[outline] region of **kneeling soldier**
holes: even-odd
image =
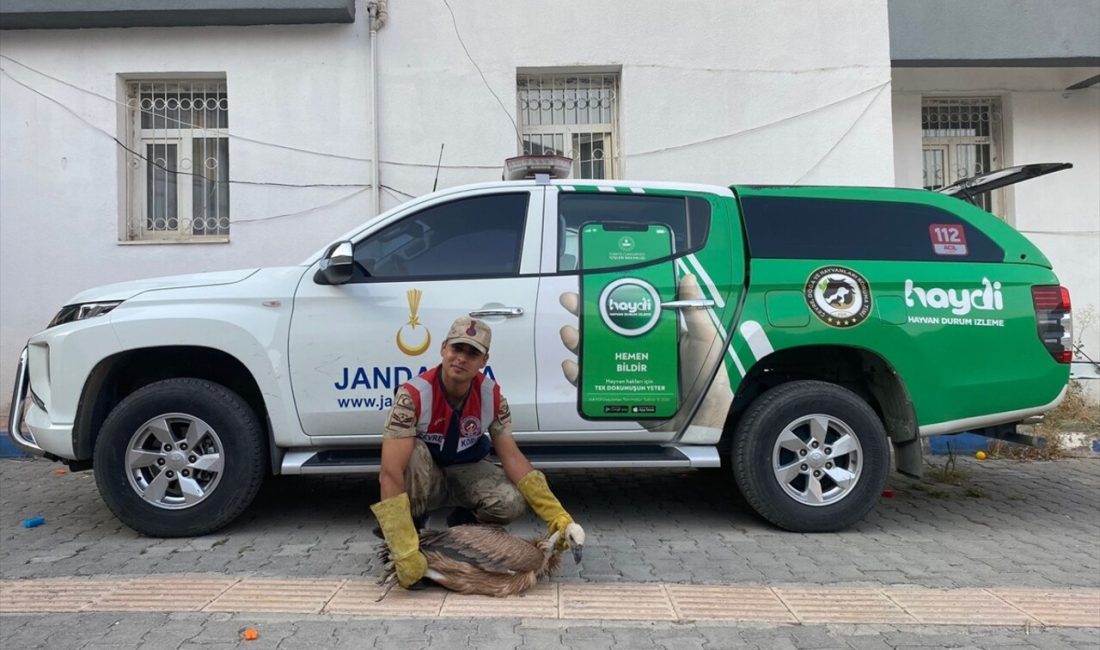
[[[444,506],[456,506],[446,520],[450,526],[468,523],[508,523],[523,514],[526,504],[546,522],[551,533],[560,531],[564,544],[572,519],[551,492],[542,472],[535,470],[513,440],[509,407],[497,383],[480,372],[487,364],[492,330],[483,322],[464,317],[455,321],[441,347],[442,363],[399,387],[384,429],[380,479],[381,501],[371,506],[394,559],[399,583],[407,588],[415,585],[424,575],[428,564],[419,549],[418,528],[422,527],[429,511]],[[501,468],[485,459],[492,447],[501,462]]]

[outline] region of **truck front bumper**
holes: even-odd
[[[44,451],[37,444],[32,433],[25,434],[22,430],[25,400],[29,391],[28,350],[24,347],[21,354],[17,369],[9,412],[8,431],[14,445],[24,451],[36,455],[44,455]]]
[[[21,354],[14,384],[8,422],[8,431],[14,446],[30,454],[58,460],[62,457],[72,458],[72,426],[52,423],[45,409],[34,396],[30,387],[30,378],[28,364],[28,351],[25,346]],[[31,403],[27,403],[27,397],[31,397]],[[25,423],[28,431],[22,430]]]

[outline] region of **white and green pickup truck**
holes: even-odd
[[[862,518],[878,500],[892,464],[902,473],[921,473],[921,437],[970,430],[997,435],[1056,406],[1066,392],[1072,333],[1069,297],[1042,253],[1013,228],[978,207],[945,193],[884,188],[711,186],[656,182],[553,180],[541,176],[532,180],[481,184],[435,192],[379,215],[297,265],[150,279],[101,287],[78,293],[26,347],[18,369],[9,425],[15,444],[34,454],[94,472],[103,500],[123,522],[142,533],[159,536],[197,535],[228,525],[249,505],[268,474],[344,474],[377,472],[383,423],[396,387],[438,362],[441,337],[455,318],[467,314],[491,324],[494,339],[487,371],[499,382],[511,405],[515,434],[527,456],[539,467],[728,468],[748,502],[765,519],[793,531],[838,530]],[[973,184],[952,190],[960,195],[984,190]]]

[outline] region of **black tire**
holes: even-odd
[[[111,511],[126,525],[145,535],[160,537],[176,537],[202,535],[222,528],[239,516],[254,499],[266,475],[268,457],[266,436],[256,414],[240,396],[222,385],[196,378],[177,378],[152,383],[130,394],[112,410],[103,425],[94,448],[94,473],[100,494]],[[177,441],[170,454],[158,444],[165,439],[150,432],[164,430],[162,426],[144,426],[162,418]],[[131,468],[128,459],[131,445],[138,445],[137,455],[161,456],[144,468]],[[193,439],[198,449],[186,449],[186,425],[196,420],[207,426]],[[189,494],[196,494],[195,487],[208,487],[194,503],[186,503],[183,487],[185,475]],[[192,460],[221,464],[217,472],[196,468],[214,465],[191,465]],[[139,490],[139,484],[145,485],[148,501]],[[160,486],[165,486],[161,497],[156,497]],[[165,477],[176,475],[175,482]]]
[[[779,527],[793,532],[828,532],[847,528],[864,517],[874,506],[880,496],[889,473],[889,447],[884,427],[874,410],[855,393],[837,385],[818,381],[795,381],[768,390],[754,401],[739,422],[733,439],[732,452],[735,480],[745,499],[760,516]],[[853,441],[845,440],[832,458],[823,451],[835,452],[829,445],[841,439],[844,434],[854,437],[859,449],[840,456],[840,447],[851,448]],[[817,439],[811,435],[810,416],[824,416],[812,418],[813,431],[827,431],[817,446],[811,447]],[[800,422],[784,438],[785,444],[777,445],[780,435],[791,425]],[[840,484],[832,479],[842,469],[846,478]],[[787,448],[799,446],[804,436],[807,440],[798,451]]]

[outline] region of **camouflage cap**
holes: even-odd
[[[466,343],[486,354],[488,353],[492,336],[490,327],[484,322],[467,317],[460,317],[454,321],[445,339],[445,343],[459,342]]]

